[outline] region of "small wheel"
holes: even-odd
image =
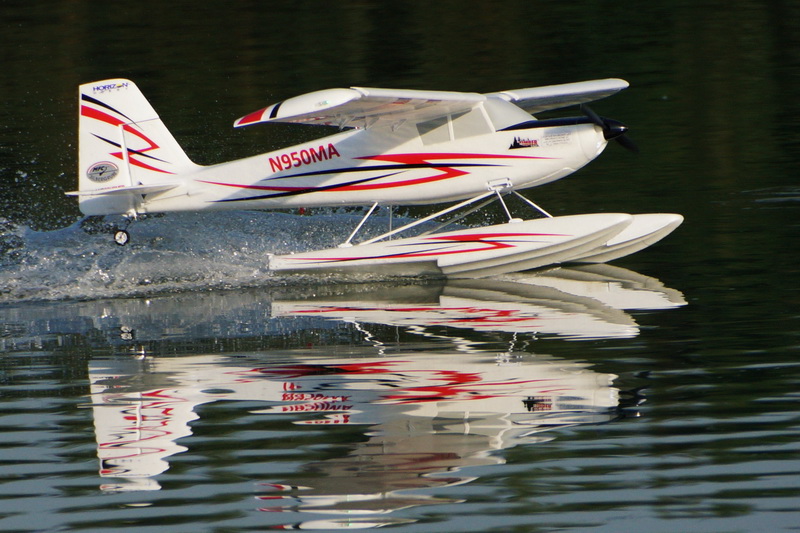
[[[114,240],[117,245],[123,246],[127,244],[129,240],[129,233],[125,230],[116,230],[114,234]]]

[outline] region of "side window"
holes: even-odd
[[[450,141],[450,132],[447,115],[446,117],[441,117],[417,124],[417,129],[424,145]]]
[[[459,114],[452,115],[451,117],[455,139],[459,139],[478,135],[491,133],[493,130],[488,123],[484,115],[479,108]]]

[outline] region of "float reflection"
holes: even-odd
[[[569,268],[559,268],[533,273],[512,274],[496,278],[447,280],[436,286],[408,286],[390,287],[370,285],[360,286],[354,291],[326,291],[294,300],[283,298],[272,303],[273,316],[314,316],[354,322],[374,323],[405,327],[414,332],[429,327],[464,328],[475,331],[498,331],[560,337],[579,340],[634,337],[639,334],[639,326],[626,310],[663,309],[678,307],[686,304],[681,292],[665,287],[659,280],[608,264]]]

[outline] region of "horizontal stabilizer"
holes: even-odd
[[[179,187],[180,183],[161,183],[163,184],[151,185],[125,186],[110,188],[90,190],[72,191],[64,193],[69,196],[103,196],[129,194],[138,194],[142,195],[163,192]]]

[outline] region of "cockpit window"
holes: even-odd
[[[478,135],[490,133],[493,131],[485,116],[480,108],[476,108],[470,111],[437,118],[417,124],[417,130],[424,144],[426,145],[450,141],[454,139],[460,139]]]

